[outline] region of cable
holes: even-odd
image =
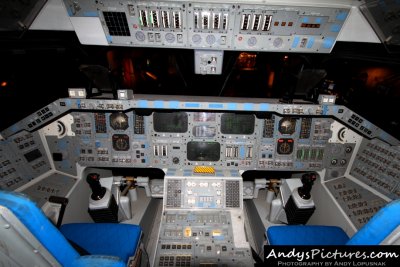
[[[147,258],[147,265],[145,266],[150,267],[150,259],[145,247],[144,245],[143,247],[143,251]]]

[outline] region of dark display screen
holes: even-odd
[[[220,144],[217,142],[196,142],[192,141],[187,143],[187,156],[188,160],[193,161],[218,161],[220,158]]]
[[[163,113],[155,112],[153,115],[154,131],[158,132],[173,133],[183,133],[187,132],[188,128],[188,117],[187,113],[183,112],[179,112]]]
[[[226,113],[221,116],[221,132],[224,134],[242,134],[246,135],[253,134],[254,130],[255,118],[255,116],[251,114],[242,114]]]
[[[36,149],[34,150],[33,150],[25,154],[24,155],[24,156],[28,162],[31,162],[41,157],[42,157],[42,155],[40,151],[41,150]]]

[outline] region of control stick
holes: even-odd
[[[102,187],[100,183],[100,175],[96,173],[89,173],[86,180],[87,181],[92,191],[91,198],[93,200],[101,200],[104,196],[106,192],[106,188]]]
[[[307,173],[303,175],[302,176],[301,181],[303,185],[303,186],[298,188],[298,192],[300,197],[303,199],[308,200],[311,198],[311,194],[310,194],[313,184],[317,177],[318,176],[314,173]]]

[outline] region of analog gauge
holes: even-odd
[[[127,129],[129,125],[128,121],[128,117],[125,113],[119,112],[118,113],[114,113],[110,115],[110,126],[115,130],[125,130]]]
[[[112,136],[112,142],[114,150],[119,151],[125,151],[129,150],[130,145],[129,144],[129,137],[128,135],[120,134],[116,134]]]
[[[280,120],[279,125],[279,131],[281,134],[290,135],[294,133],[295,131],[296,123],[296,119],[290,118],[284,118]]]
[[[277,147],[277,152],[278,154],[287,155],[292,153],[293,151],[293,143],[294,143],[293,139],[288,139],[282,138],[278,140]]]

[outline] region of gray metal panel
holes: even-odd
[[[50,170],[50,165],[36,129],[48,125],[43,131],[56,169],[63,172],[76,175],[76,162],[83,166],[102,167],[142,167],[190,169],[197,165],[211,166],[219,170],[274,170],[297,171],[317,171],[327,168],[328,177],[335,178],[343,175],[348,165],[355,146],[343,139],[339,128],[337,137],[332,136],[333,121],[337,120],[364,136],[373,137],[379,134],[379,138],[393,144],[398,144],[399,141],[361,117],[342,106],[330,105],[317,105],[301,101],[290,104],[281,103],[276,99],[260,99],[140,95],[136,95],[133,100],[79,99],[61,99],[49,105],[60,116],[74,110],[68,117],[46,121],[32,129],[33,133],[18,130],[28,127],[38,115],[38,111],[1,133],[5,138],[1,143],[1,175],[8,176],[6,180],[24,177],[24,183]],[[181,133],[165,130],[155,130],[154,111],[183,111],[187,118],[186,129]],[[262,117],[251,116],[254,120],[254,131],[246,133],[222,133],[223,114],[242,113],[249,114],[262,114]],[[220,154],[214,159],[196,159],[188,155],[188,145],[196,143],[206,144],[210,142],[218,145]],[[72,124],[67,127],[67,134],[59,135],[56,130],[59,120]],[[360,124],[368,126],[368,133],[361,129]],[[41,114],[51,112],[45,108]],[[338,140],[330,144],[329,139]],[[27,165],[27,159],[33,160]],[[11,188],[19,188],[19,184]],[[349,147],[351,152],[345,152]]]
[[[160,228],[160,232],[154,266],[165,266],[165,262],[173,262],[172,266],[177,266],[176,263],[184,262],[184,266],[198,266],[202,264],[212,264],[216,266],[254,266],[251,255],[250,248],[245,248],[235,247],[234,238],[236,235],[232,226],[233,222],[229,211],[213,210],[207,211],[168,211],[163,213]],[[191,264],[186,265],[186,261]]]
[[[334,150],[338,153],[329,154],[324,152],[333,150],[333,144],[328,144],[328,140],[332,134],[330,130],[332,119],[324,118],[317,118],[308,120],[308,136],[300,137],[303,128],[302,120],[296,117],[274,115],[275,123],[270,126],[274,128],[272,137],[262,137],[265,130],[265,119],[254,118],[254,131],[249,134],[223,134],[221,130],[222,116],[227,113],[215,112],[185,112],[187,119],[187,130],[182,133],[158,132],[154,130],[154,114],[149,116],[139,116],[133,112],[125,113],[128,125],[122,130],[115,130],[110,126],[112,114],[122,114],[105,112],[101,122],[103,131],[98,134],[97,130],[99,122],[96,118],[96,113],[88,112],[74,112],[73,116],[75,121],[72,127],[76,137],[72,139],[68,137],[71,148],[62,148],[69,151],[69,155],[73,157],[79,157],[79,163],[84,166],[143,167],[172,168],[185,168],[198,165],[206,165],[218,168],[237,170],[238,169],[249,170],[253,169],[268,170],[319,170],[326,166],[334,168],[346,168],[350,154],[345,156],[335,154],[344,152],[344,147]],[[188,145],[193,142],[204,143],[210,142],[217,143],[220,148],[218,159],[213,161],[203,161],[191,160],[188,156]],[[292,120],[295,125],[292,133],[288,134],[279,132],[279,124],[288,119]],[[293,144],[291,153],[284,153],[279,150],[281,140],[288,140]],[[54,143],[60,142],[52,136],[52,142],[47,136],[52,152],[54,148]],[[338,161],[336,166],[332,165],[333,156],[337,156]],[[155,105],[160,106],[162,101],[158,101]],[[124,144],[122,148],[116,142]],[[336,143],[336,147],[342,146]]]
[[[352,166],[351,167],[350,174],[366,184],[392,199],[396,199],[400,198],[400,147],[391,146],[377,139],[370,140],[364,139],[362,142]]]
[[[306,2],[302,4],[266,3],[262,1],[231,1],[222,3],[215,1],[145,1],[141,0],[117,2],[108,0],[97,2],[63,0],[70,17],[98,17],[104,30],[104,34],[109,45],[150,47],[227,50],[274,51],[297,52],[329,53],[332,49],[350,11],[350,4],[346,2],[332,4],[324,3],[317,5]],[[75,23],[74,28],[81,27]]]
[[[248,200],[244,201],[244,208],[247,213],[247,217],[249,218],[249,223],[250,225],[253,238],[255,239],[254,242],[256,246],[254,249],[260,255],[263,249],[263,244],[265,240],[264,234],[260,234],[265,232],[265,227],[263,223],[257,210],[253,200]]]
[[[0,265],[5,266],[61,266],[51,254],[47,250],[32,234],[9,209],[0,205],[0,223],[2,226],[0,229]]]
[[[0,156],[0,188],[7,190],[13,190],[20,187],[35,178],[51,170],[51,166],[38,132],[28,133],[30,132],[22,131],[3,141],[1,141]]]
[[[60,139],[56,136],[46,136],[46,140],[48,144],[50,152],[52,156],[55,169],[59,171],[73,175],[77,175],[76,165],[77,159],[79,155],[79,151],[76,148],[75,143],[76,139],[70,136],[66,136]],[[57,158],[62,158],[60,159]]]
[[[367,120],[343,106],[337,105],[317,105],[302,101],[291,104],[280,103],[278,99],[213,97],[189,96],[135,95],[135,100],[116,100],[94,99],[60,99],[47,106],[51,110],[55,117],[63,114],[72,109],[85,110],[112,111],[126,111],[133,108],[148,109],[167,109],[232,111],[274,112],[285,115],[333,116],[360,134],[369,138],[378,138],[391,144],[400,144],[398,140]],[[23,129],[32,131],[48,124],[53,119],[33,125],[33,123],[38,116],[38,111],[3,131],[2,134],[5,139]],[[352,123],[356,117],[360,121]]]
[[[364,224],[368,222],[371,217],[382,207],[388,203],[383,199],[356,183],[344,177],[334,180],[328,181],[326,185],[340,206],[358,230],[364,225]]]
[[[61,174],[55,173],[38,182],[22,191],[24,193],[30,196],[30,198],[36,202],[39,207],[43,206],[50,196],[66,197],[74,185],[77,179]]]

